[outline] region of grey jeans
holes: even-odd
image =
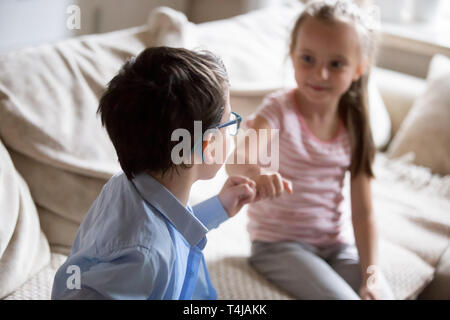
[[[250,264],[266,278],[280,287],[298,299],[336,299],[349,300],[360,299],[357,293],[361,285],[362,278],[357,250],[354,245],[341,244],[325,248],[319,248],[300,242],[272,242],[253,241],[251,253],[249,260]],[[381,290],[388,299],[393,296],[384,278]]]

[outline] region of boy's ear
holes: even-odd
[[[202,149],[203,155],[207,149],[207,148],[209,145],[209,141],[202,141]]]
[[[357,66],[355,72],[353,79],[353,81],[357,81],[367,70],[369,66],[369,62],[367,58],[363,58]]]
[[[212,142],[212,135],[210,134],[206,134],[203,139],[202,144],[201,150],[202,152],[201,157],[202,155],[203,162],[207,162],[204,160],[208,159],[208,162],[211,158],[212,160],[211,148],[208,148]]]

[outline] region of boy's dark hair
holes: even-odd
[[[202,132],[220,123],[225,108],[228,79],[225,68],[220,59],[208,51],[194,52],[186,49],[163,47],[153,47],[146,49],[135,58],[131,59],[124,64],[120,71],[110,82],[100,101],[98,112],[117,153],[120,164],[128,179],[132,179],[139,172],[146,171],[164,173],[174,166],[171,157],[171,150],[179,141],[171,141],[172,132],[179,128],[187,129],[191,134],[193,144],[194,121],[202,121]]]

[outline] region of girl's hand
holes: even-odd
[[[244,176],[234,175],[236,176],[230,176],[225,183],[218,196],[224,208],[227,212],[230,218],[237,214],[242,207],[246,204],[251,202],[255,199],[256,193],[256,185],[254,181]]]
[[[372,287],[369,285],[362,285],[359,291],[360,298],[363,300],[382,300],[383,298],[378,287]]]
[[[359,291],[360,298],[363,300],[381,300],[387,298],[382,295],[380,288],[380,276],[375,265],[371,265],[368,269],[367,273],[371,275],[368,278],[364,280],[362,285]]]
[[[271,198],[279,196],[286,191],[290,194],[294,193],[292,187],[292,182],[282,177],[279,173],[275,172],[269,172],[261,174],[255,178],[256,186],[257,191],[255,201],[267,198]]]

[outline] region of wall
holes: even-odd
[[[89,8],[88,11],[95,12],[94,20],[96,21],[94,33],[100,33],[146,24],[148,16],[152,9],[158,6],[166,6],[171,7],[177,10],[185,12],[186,0],[99,0],[95,1],[89,0],[79,0],[82,4],[81,8]]]
[[[165,5],[184,12],[191,21],[198,23],[217,19],[221,19],[247,12],[251,10],[284,2],[297,0],[0,0],[0,52],[10,51],[26,46],[55,41],[77,35],[106,32],[139,25],[145,24],[150,11],[157,6]],[[450,56],[450,47],[444,46],[437,47],[423,42],[414,42],[407,37],[393,36],[383,36],[379,52],[378,61],[379,66],[421,77],[425,77],[429,62],[434,53],[439,52]],[[67,8],[74,4],[81,8],[81,28],[77,30],[71,30],[66,27],[68,17]],[[450,22],[447,29],[437,28],[439,33],[444,35],[450,31]],[[427,32],[432,35],[437,32]]]
[[[28,44],[45,42],[66,37],[71,36],[72,32],[66,28],[66,10],[72,1],[68,0],[0,0],[0,51],[6,51],[22,47]]]
[[[286,2],[286,0],[209,0],[188,0],[187,11],[187,16],[192,22],[199,23],[214,20],[223,19],[241,14],[260,8],[278,4],[282,2]]]
[[[59,0],[0,0],[0,52],[6,52],[21,48],[25,46],[55,41],[73,36],[85,34],[106,32],[139,25],[145,24],[149,13],[153,8],[163,5],[185,12],[187,0]],[[66,22],[71,16],[66,12],[70,5],[77,5],[80,9],[80,18],[81,22],[79,30],[67,28]]]

